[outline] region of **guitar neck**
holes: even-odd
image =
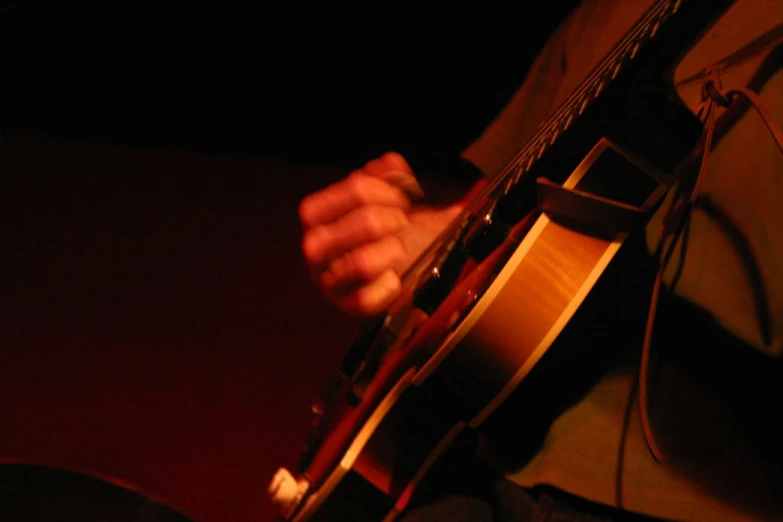
[[[671,85],[674,68],[697,40],[736,0],[657,0],[599,63],[556,111],[540,126],[538,130],[486,189],[487,194],[495,192],[498,186],[503,185],[503,193],[508,194],[526,172],[530,171],[534,165],[558,139],[590,106],[605,90],[635,66],[655,68],[659,71],[661,81]]]
[[[630,85],[642,78],[650,83],[650,89],[666,90],[666,94],[674,94],[672,78],[675,67],[701,36],[736,0],[657,0],[592,70],[585,79],[551,115],[505,167],[482,188],[468,203],[462,213],[417,259],[403,276],[403,288],[410,290],[420,286],[423,279],[429,279],[436,302],[439,298],[437,289],[448,284],[436,284],[447,259],[452,259],[451,252],[464,234],[468,234],[478,216],[485,216],[494,213],[499,204],[512,202],[519,198],[508,195],[515,190],[524,196],[526,189],[520,181],[534,178],[543,158],[558,154],[547,154],[555,145],[563,149],[566,135],[573,134],[575,128],[596,117],[590,109],[601,100],[617,98],[616,94],[631,90]],[[650,159],[661,172],[671,172],[681,154],[685,142],[656,150]],[[421,304],[423,291],[419,290],[416,298]],[[510,225],[514,223],[513,219],[502,218]],[[429,276],[437,271],[435,278]]]
[[[497,201],[507,196],[574,124],[584,118],[584,113],[611,88],[644,70],[648,70],[647,77],[657,77],[657,83],[674,93],[672,79],[674,69],[684,55],[691,49],[698,39],[737,0],[657,0],[592,70],[585,79],[551,115],[505,167],[469,201],[460,218],[456,219],[411,266],[403,278],[406,287],[415,285],[433,261],[447,257],[448,240],[459,236],[460,230],[469,227],[470,216],[485,214],[488,201]],[[442,251],[442,255],[436,256],[434,251]],[[663,165],[664,170],[674,165]]]

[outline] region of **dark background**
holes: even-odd
[[[127,483],[203,522],[268,520],[274,512],[262,492],[277,465],[292,466],[307,429],[309,404],[335,369],[357,326],[327,305],[310,282],[300,255],[296,205],[303,195],[343,176],[352,167],[387,149],[456,153],[479,134],[520,83],[532,57],[573,1],[558,4],[557,12],[529,14],[494,4],[469,5],[443,10],[418,2],[331,2],[233,7],[226,3],[169,7],[116,3],[93,6],[68,3],[44,9],[17,1],[0,6],[0,407],[0,459],[71,469]]]
[[[464,4],[446,9],[422,1],[370,2],[332,0],[307,3],[260,3],[255,6],[208,3],[199,6],[183,3],[180,8],[113,3],[96,6],[64,5],[43,10],[18,1],[0,11],[3,72],[0,109],[4,122],[105,136],[122,136],[142,143],[223,149],[249,154],[269,154],[332,160],[374,154],[391,146],[412,145],[457,153],[489,122],[521,82],[531,59],[563,15],[576,1],[554,2],[556,7],[531,13],[500,3]]]

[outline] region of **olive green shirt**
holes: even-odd
[[[629,346],[625,363],[606,373],[581,401],[561,414],[551,426],[537,454],[507,476],[522,486],[550,485],[595,501],[655,516],[683,520],[783,520],[783,484],[769,474],[765,454],[744,437],[745,423],[710,395],[711,391],[675,368],[663,367],[654,384],[656,406],[652,425],[666,457],[663,463],[653,460],[644,440],[636,407],[632,412],[627,434],[622,433],[626,405],[634,379],[641,345]],[[771,324],[771,343],[762,343],[752,287],[740,253],[720,225],[703,211],[693,215],[685,266],[674,292],[707,312],[726,330],[778,366],[783,346],[783,156],[757,114],[750,109],[712,151],[702,192],[723,209],[743,235],[758,266],[766,293]],[[490,176],[500,171],[525,142],[651,4],[651,0],[592,0],[584,2],[556,31],[532,67],[525,82],[500,115],[463,154]],[[677,67],[675,81],[679,83],[783,23],[783,0],[738,0]],[[766,82],[759,94],[778,122],[783,122],[783,73],[777,72]],[[722,86],[727,89],[745,85],[764,57],[764,52],[725,73]],[[700,83],[694,82],[677,86],[683,101],[695,112],[700,99]],[[664,205],[647,228],[647,242],[651,251],[659,240]],[[747,377],[729,373],[714,377],[739,386]],[[624,459],[618,467],[620,440],[624,443]],[[781,397],[758,397],[759,402],[777,402]],[[665,281],[671,282],[673,268],[666,273]],[[519,411],[521,424],[526,412]]]

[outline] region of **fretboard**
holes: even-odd
[[[539,128],[534,135],[487,187],[488,192],[494,192],[502,186],[503,194],[508,194],[520,180],[561,136],[590,106],[599,96],[637,56],[642,48],[658,35],[660,28],[679,12],[684,0],[658,0],[613,47],[609,53],[597,64],[583,82]],[[720,4],[726,2],[714,2]]]

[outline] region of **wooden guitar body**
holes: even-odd
[[[405,275],[403,296],[351,347],[338,378],[315,408],[318,420],[309,440],[297,477],[281,469],[269,490],[286,520],[393,520],[404,508],[416,488],[438,457],[459,438],[476,431],[527,375],[555,341],[631,233],[642,228],[671,185],[673,168],[694,148],[702,133],[700,122],[675,98],[671,89],[671,66],[730,2],[662,0],[656,3],[504,170]]]

